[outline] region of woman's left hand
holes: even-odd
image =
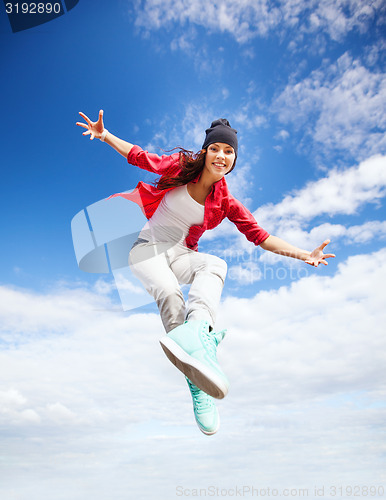
[[[305,262],[311,265],[316,267],[321,263],[328,265],[328,264],[325,259],[330,258],[336,256],[333,254],[324,254],[323,251],[326,246],[330,243],[330,240],[325,240],[321,245],[311,252],[310,257],[305,260]]]

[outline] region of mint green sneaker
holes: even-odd
[[[212,397],[207,394],[196,386],[186,377],[185,377],[189,387],[192,396],[194,413],[196,422],[200,430],[207,435],[212,435],[216,433],[219,428],[220,423],[218,410],[215,405]]]
[[[220,399],[224,398],[228,392],[229,382],[227,378],[217,362],[216,351],[217,346],[225,336],[225,330],[218,333],[209,332],[209,323],[206,321],[185,321],[185,323],[175,328],[160,340],[161,345],[167,357],[192,383],[212,397]]]

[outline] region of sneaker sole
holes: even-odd
[[[169,360],[186,376],[191,380],[191,382],[209,395],[217,399],[222,399],[228,394],[228,387],[221,378],[221,377],[212,372],[206,365],[188,354],[173,340],[167,336],[160,339],[160,344]]]

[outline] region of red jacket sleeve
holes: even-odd
[[[234,223],[239,231],[245,235],[247,239],[257,245],[259,245],[269,237],[269,233],[260,227],[250,211],[239,201],[230,195],[229,198],[229,207],[227,216],[230,221]]]
[[[149,153],[138,146],[134,145],[128,154],[127,159],[128,163],[137,166],[142,169],[161,175],[172,175],[176,174],[180,171],[179,162],[179,153],[175,153],[171,155],[165,155],[159,156],[153,153]]]

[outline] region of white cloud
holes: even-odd
[[[291,124],[297,130],[301,130],[303,137],[302,147],[315,154],[315,145],[319,154],[328,155],[332,153],[343,152],[353,158],[361,159],[386,150],[386,141],[384,131],[386,127],[386,78],[384,73],[369,70],[346,53],[339,58],[337,62],[329,66],[313,71],[310,76],[298,82],[290,83],[273,102],[273,109],[277,114],[282,123]],[[313,146],[306,145],[311,137]]]
[[[345,226],[341,224],[337,224],[325,223],[315,227],[309,232],[305,238],[309,239],[312,241],[323,241],[328,234],[334,242],[338,238],[342,239],[347,243],[366,243],[375,240],[383,240],[386,236],[386,222],[382,221],[372,220],[373,221],[368,221],[361,224],[350,226]]]
[[[187,103],[183,113],[179,113],[178,117],[165,115],[162,119],[160,123],[158,123],[156,128],[162,130],[162,133],[158,132],[155,135],[144,148],[149,151],[157,153],[160,147],[168,150],[173,147],[180,146],[197,152],[201,147],[205,138],[205,131],[214,119],[214,114],[210,104],[201,101],[199,104],[191,103]]]
[[[356,243],[364,243],[372,240],[376,238],[383,239],[386,237],[386,221],[368,221],[361,225],[352,226],[347,228],[347,235],[348,239]]]
[[[175,38],[170,42],[170,47],[172,51],[181,50],[188,53],[193,54],[194,50],[194,45],[192,41],[193,38],[194,40],[195,35],[194,31],[191,30],[189,33],[185,33],[180,36],[181,37]]]
[[[240,124],[247,130],[251,130],[253,129],[260,128],[267,125],[267,118],[263,115],[255,114],[252,116],[248,116],[247,111],[247,106],[242,108],[242,111],[237,112],[235,116],[235,120]]]
[[[58,402],[52,403],[47,405],[46,409],[49,416],[56,424],[72,423],[77,421],[77,415],[72,411],[64,405]]]
[[[386,40],[377,40],[377,43],[373,45],[366,47],[365,48],[365,58],[366,62],[369,67],[374,66],[378,64],[378,62],[381,62],[385,52],[386,46]]]
[[[33,410],[28,408],[28,400],[17,390],[12,387],[4,391],[0,391],[0,425],[3,421],[7,424],[11,423],[13,425],[28,425],[38,423],[40,423],[40,416]]]
[[[205,131],[210,125],[214,118],[210,107],[203,106],[202,103],[200,105],[190,104],[187,105],[182,122],[183,140],[182,138],[183,144],[193,144],[196,148],[196,150],[200,149],[205,139]]]
[[[375,0],[370,4],[364,4],[359,0],[329,0],[321,4],[318,0],[312,0],[307,2],[298,0],[282,0],[274,4],[268,0],[215,0],[211,2],[206,2],[202,0],[147,0],[143,2],[137,2],[134,11],[136,17],[135,24],[139,29],[149,31],[168,28],[177,24],[186,29],[193,25],[197,25],[215,33],[227,33],[234,37],[241,44],[251,41],[256,37],[265,37],[272,33],[282,33],[287,30],[297,29],[301,33],[314,35],[320,31],[327,34],[333,40],[340,40],[348,33],[354,29],[358,29],[362,32],[368,28],[369,22],[378,16],[378,22],[382,22],[383,18],[382,9],[382,0]]]
[[[318,216],[327,216],[331,217],[340,214],[353,215],[366,204],[377,204],[386,195],[386,156],[375,156],[362,162],[358,166],[354,166],[342,171],[332,170],[324,177],[318,180],[307,183],[305,187],[285,196],[279,204],[268,204],[261,207],[254,214],[259,221],[271,231],[287,228],[287,232],[291,231],[301,223],[308,222]]]
[[[324,270],[309,268],[308,277],[295,281],[290,287],[284,287],[271,292],[261,292],[252,299],[227,298],[222,305],[220,314],[221,320],[232,332],[228,341],[228,349],[223,348],[224,361],[234,370],[236,391],[247,399],[248,388],[243,386],[252,377],[259,388],[252,397],[257,404],[265,403],[290,402],[302,397],[318,397],[325,394],[376,390],[371,397],[376,397],[382,385],[380,377],[384,371],[385,353],[384,325],[386,320],[386,312],[382,305],[385,289],[386,267],[386,248],[373,254],[354,256],[339,264],[337,273],[332,278],[320,275]],[[286,382],[288,378],[296,382],[288,394]],[[250,354],[247,360],[244,354],[248,349]],[[370,389],[376,378],[378,383]],[[272,380],[277,381],[272,388]]]
[[[227,88],[223,88],[221,92],[222,94],[222,96],[224,100],[228,98],[230,94],[229,90]]]
[[[386,221],[371,220],[360,224],[350,226],[350,225],[345,226],[341,224],[324,223],[314,226],[311,230],[303,229],[301,224],[294,224],[289,230],[284,223],[277,230],[280,235],[300,248],[311,249],[318,245],[326,239],[330,239],[332,244],[325,250],[331,252],[335,251],[331,249],[331,245],[335,247],[337,243],[341,247],[342,245],[361,244],[384,240],[386,236]],[[280,262],[284,262],[288,265],[294,266],[295,264],[291,259],[290,263],[287,258],[283,257],[275,256],[269,253],[264,253],[259,260],[271,263]]]
[[[249,285],[254,283],[262,278],[262,272],[260,268],[256,262],[252,261],[247,262],[234,265],[229,267],[227,275],[227,278],[233,281],[237,281],[241,285]]]
[[[290,135],[289,132],[283,129],[276,134],[275,138],[280,140],[285,141],[289,138]]]
[[[252,170],[250,165],[246,163],[241,163],[241,166],[238,161],[234,170],[230,175],[226,177],[227,184],[232,195],[241,201],[248,207],[252,201],[250,196],[253,191],[253,179]]]
[[[10,390],[0,392],[0,405],[1,411],[4,411],[4,408],[9,407],[18,407],[26,403],[26,398],[21,395],[20,392],[12,388],[8,389]]]
[[[310,30],[314,32],[314,27],[326,31],[333,40],[338,41],[349,32],[356,28],[363,32],[367,27],[370,20],[374,19],[378,10],[382,9],[382,2],[378,1],[370,3],[359,0],[328,0],[314,4],[316,8],[310,17]]]
[[[150,356],[159,349],[157,339],[163,332],[159,318],[152,314],[127,316],[116,308],[107,295],[85,289],[62,289],[54,293],[40,294],[2,286],[0,290],[1,304],[0,308],[2,348],[0,354],[3,390],[0,395],[0,401],[7,401],[8,407],[20,411],[33,410],[48,427],[59,421],[79,420],[84,424],[94,425],[110,415],[113,420],[117,417],[112,401],[117,397],[126,403],[126,393],[132,385],[131,396],[135,399],[146,388],[142,384],[161,374],[163,370],[141,368],[140,353],[146,351]],[[147,418],[148,407],[131,403],[126,417],[128,421]],[[116,386],[112,396],[110,383]],[[137,379],[141,372],[142,382]],[[158,359],[162,363],[163,359],[161,355]]]
[[[55,498],[80,500],[90,495],[96,500],[112,496],[118,500],[129,497],[167,499],[174,495],[177,486],[204,488],[211,484],[223,487],[254,483],[259,469],[259,484],[279,488],[328,483],[333,472],[343,479],[354,475],[359,484],[374,481],[384,469],[384,445],[379,439],[385,420],[384,398],[385,336],[384,284],[386,280],[386,251],[368,255],[359,255],[341,263],[334,277],[323,276],[323,269],[313,270],[308,277],[275,291],[261,292],[250,300],[229,297],[220,305],[218,326],[230,329],[219,349],[219,358],[231,381],[231,390],[226,399],[219,402],[222,424],[219,433],[210,439],[202,436],[196,428],[185,381],[162,353],[157,340],[163,331],[159,318],[151,314],[127,315],[110,311],[108,297],[89,290],[63,289],[59,292],[42,294],[2,286],[0,303],[1,325],[8,325],[0,350],[1,404],[1,423],[7,472],[0,486],[1,497],[27,499],[31,493],[43,500],[52,499],[52,491],[60,492]],[[25,342],[10,343],[11,338],[20,338],[21,333]],[[94,311],[104,301],[105,311]]]
[[[257,2],[246,1],[238,2],[227,0],[211,2],[181,0],[173,2],[169,0],[161,2],[154,0],[148,0],[136,9],[136,26],[142,29],[151,30],[158,29],[177,23],[183,26],[189,23],[202,26],[214,32],[229,33],[233,35],[239,43],[243,43],[258,35],[263,36],[280,21],[280,10],[270,7],[267,0],[261,0]]]

